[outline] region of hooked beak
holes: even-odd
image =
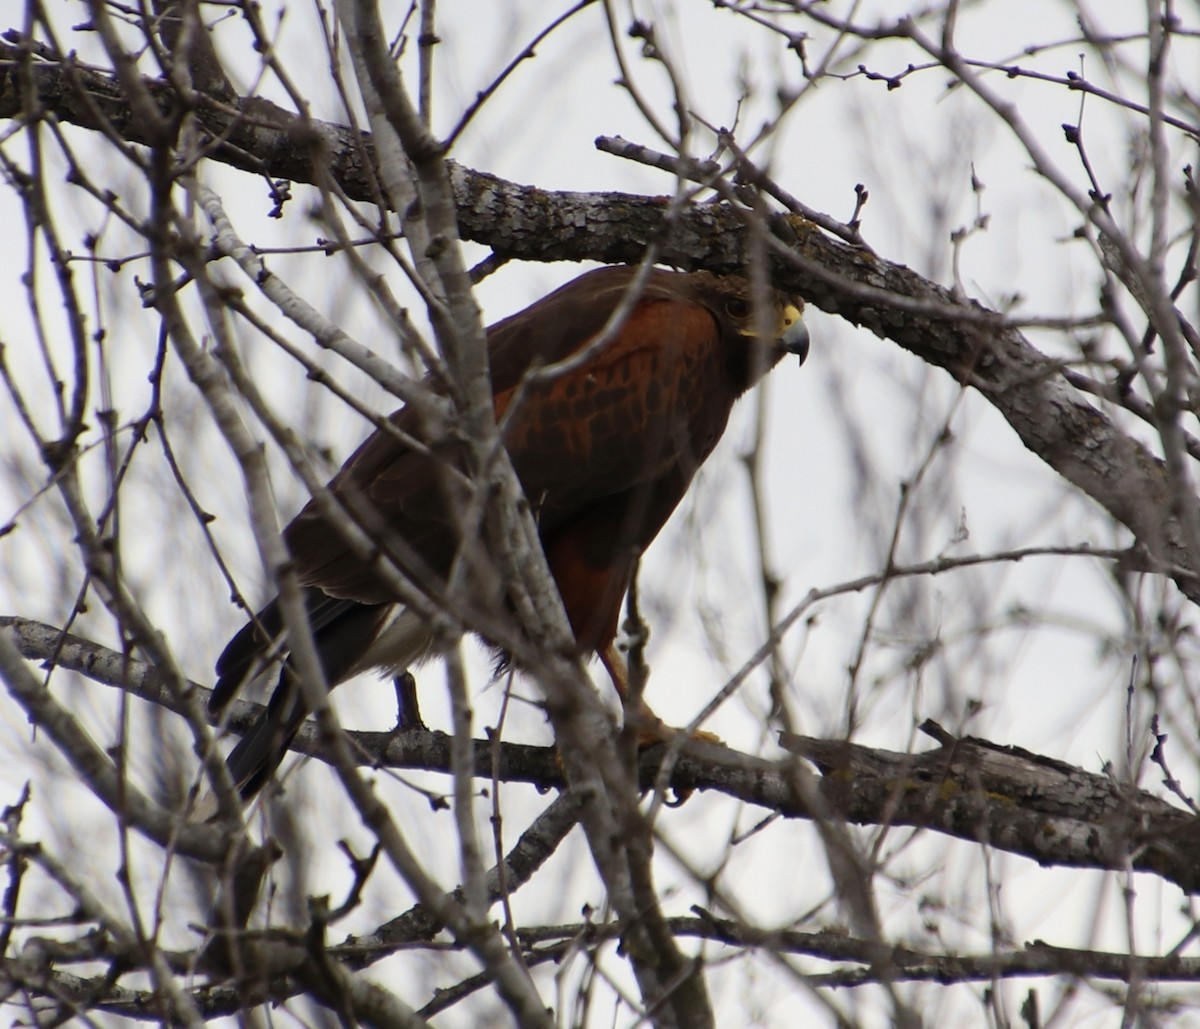
[[[784,308],[782,319],[785,330],[780,338],[780,343],[787,352],[798,356],[800,365],[804,362],[808,354],[810,343],[809,332],[803,321],[800,309],[791,303]]]

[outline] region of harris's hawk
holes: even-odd
[[[620,691],[625,683],[623,662],[614,645],[620,609],[638,555],[655,538],[723,432],[734,402],[789,352],[804,359],[809,345],[799,303],[768,287],[756,292],[743,277],[651,270],[634,297],[636,269],[617,266],[588,272],[486,331],[495,411],[511,461],[535,515],[537,529],[581,654],[598,653]],[[413,408],[396,411],[389,421],[406,437],[378,430],[359,447],[329,484],[332,495],[376,538],[385,535],[395,546],[380,542],[400,571],[420,588],[444,586],[466,547],[480,542],[464,539],[444,464],[462,465],[447,440],[428,439]],[[305,599],[314,642],[330,687],[370,668],[406,670],[432,654],[434,637],[427,623],[404,606],[310,501],[283,532]],[[285,658],[278,685],[262,718],[236,745],[228,759],[232,777],[246,797],[258,790],[279,764],[308,710],[286,662],[287,642],[278,600],[273,600],[232,639],[217,662],[218,679],[208,705],[215,716],[271,659]],[[599,339],[624,303],[624,316],[583,362],[556,375],[530,378],[527,373],[568,359]]]

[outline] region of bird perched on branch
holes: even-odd
[[[721,436],[735,401],[788,353],[806,357],[809,337],[801,319],[801,304],[768,287],[756,290],[743,277],[651,270],[637,292],[637,269],[618,266],[588,272],[486,331],[495,413],[510,460],[532,508],[540,539],[581,654],[597,653],[622,695],[627,684],[624,663],[614,644],[621,605],[638,556],[658,533]],[[465,529],[451,471],[463,471],[462,443],[427,433],[415,409],[406,406],[390,416],[397,433],[378,430],[359,447],[328,485],[331,493],[419,592],[435,596],[478,560],[482,534]],[[331,687],[371,667],[402,671],[435,653],[435,634],[428,622],[405,606],[378,573],[376,557],[362,558],[311,501],[284,531],[326,680]],[[208,705],[214,716],[273,660],[284,660],[278,684],[262,719],[237,743],[227,762],[244,797],[258,791],[277,767],[308,711],[286,658],[288,647],[278,598],[267,604],[229,643],[217,662],[218,679]],[[470,592],[503,613],[506,599],[479,588]],[[489,579],[467,572],[469,585]]]

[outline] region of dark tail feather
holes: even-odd
[[[219,657],[216,664],[218,678],[208,702],[210,714],[219,715],[241,687],[251,676],[256,665],[267,653],[284,628],[277,599],[271,601],[232,638]]]
[[[289,669],[285,666],[265,710],[248,732],[240,738],[226,759],[231,778],[245,800],[253,796],[265,785],[282,761],[296,733],[305,720],[308,712],[297,684]]]
[[[227,758],[227,766],[244,799],[249,798],[261,789],[283,760],[291,742],[309,712],[298,684],[286,660],[265,712],[235,746]],[[368,605],[332,598],[312,588],[305,597],[317,652],[327,682],[331,687],[346,678],[370,647],[387,618],[390,605]],[[210,713],[219,714],[274,646],[283,628],[277,602],[272,601],[230,641],[217,663],[218,680],[209,701]]]

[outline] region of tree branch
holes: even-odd
[[[1030,450],[1127,526],[1189,598],[1200,602],[1200,558],[1187,547],[1162,461],[1118,426],[1066,380],[1059,363],[1046,357],[1001,315],[874,254],[825,235],[803,218],[781,215],[772,222],[774,284],[895,343],[979,390],[1002,414]],[[727,203],[694,205],[666,220],[668,198],[608,192],[545,191],[451,164],[450,173],[461,238],[488,245],[505,258],[535,261],[586,260],[636,264],[650,243],[658,245],[663,263],[721,273],[745,266],[745,227],[742,213]],[[352,199],[374,199],[369,167],[374,155],[371,138],[339,125],[290,114],[254,97],[233,106],[194,96],[196,121],[208,132],[211,158],[271,177],[312,183],[322,164]],[[122,98],[117,78],[60,58],[36,59],[19,43],[0,44],[0,118],[27,118],[45,110],[64,121],[116,134],[128,142],[148,144],[147,131]],[[144,86],[165,110],[179,101],[167,83],[147,79]],[[26,60],[37,96],[22,96],[19,69]]]
[[[1200,820],[1149,792],[1125,786],[1109,776],[1093,773],[1031,752],[970,737],[956,738],[930,721],[921,728],[940,742],[938,749],[920,754],[893,752],[840,741],[783,735],[784,748],[815,765],[820,774],[820,798],[824,811],[854,824],[899,825],[923,828],[1028,857],[1042,865],[1117,870],[1132,867],[1176,884],[1187,894],[1200,892]],[[794,788],[790,760],[772,761],[696,740],[689,743],[675,765],[669,784],[677,791],[715,791],[796,819],[815,817]],[[47,661],[172,708],[173,695],[157,686],[152,668],[83,639],[27,619],[0,617],[0,635],[28,659]],[[363,765],[451,772],[451,740],[445,733],[408,729],[398,732],[346,731]],[[472,773],[478,778],[562,788],[566,784],[553,748],[475,740]],[[302,727],[291,746],[296,752],[328,760],[316,726],[311,720]],[[661,747],[641,754],[639,771],[642,788],[652,788],[664,754]],[[260,706],[245,701],[237,703],[228,727],[237,733],[254,723]]]

